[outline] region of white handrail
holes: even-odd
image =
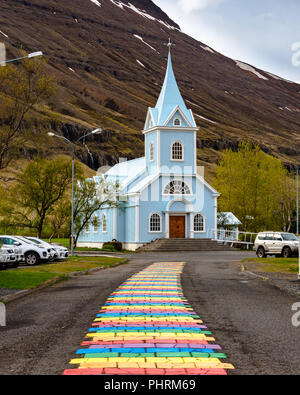
[[[233,244],[237,243],[249,245],[253,245],[254,244],[257,233],[247,232],[242,232],[238,230],[215,229],[209,229],[209,238],[221,242],[231,243]]]

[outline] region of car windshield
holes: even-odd
[[[293,234],[282,234],[282,236],[283,240],[288,241],[298,241],[298,238]]]
[[[31,241],[25,239],[21,237],[15,237],[16,241],[20,241],[25,243],[28,244],[32,244],[32,242],[29,242]]]
[[[27,237],[28,241],[35,243],[33,244],[42,244],[40,242],[34,239],[28,238]]]

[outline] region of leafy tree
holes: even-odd
[[[51,233],[49,238],[50,240],[54,237],[59,238],[61,233],[69,236],[69,228],[71,213],[71,199],[63,199],[56,204],[53,210],[47,221],[47,225],[48,225]]]
[[[254,146],[250,143],[242,142],[237,153],[230,150],[226,150],[222,153],[222,157],[218,167],[214,184],[216,188],[221,194],[219,205],[220,211],[232,211],[239,218],[243,225],[244,231],[251,231],[255,232],[269,229],[272,230],[287,230],[291,228],[293,219],[293,215],[295,208],[295,187],[292,185],[293,181],[291,177],[283,166],[281,161],[262,152],[259,146]]]
[[[0,163],[0,170],[5,169],[16,156],[19,150],[23,146],[25,141],[29,138],[30,134],[26,127],[26,118],[30,112],[39,104],[53,96],[55,92],[55,85],[52,79],[48,76],[44,70],[45,60],[38,58],[24,60],[18,66],[8,65],[0,68]],[[21,56],[26,55],[22,50]]]
[[[98,227],[100,223],[99,218],[95,216],[96,212],[104,208],[118,207],[120,204],[117,199],[117,195],[119,191],[119,184],[109,181],[105,178],[101,178],[97,184],[93,179],[88,179],[78,182],[75,192],[74,201],[74,226],[75,230],[74,235],[74,247],[76,247],[80,233],[85,229],[91,225]]]
[[[72,178],[72,169],[71,160],[58,158],[53,160],[38,159],[29,163],[23,172],[19,175],[17,184],[10,190],[9,197],[6,208],[6,214],[5,218],[9,220],[10,225],[15,226],[36,229],[39,238],[41,236],[45,222],[49,215],[53,213],[55,207],[64,197],[68,188],[70,187]],[[82,176],[81,168],[77,168],[75,173],[78,178]]]

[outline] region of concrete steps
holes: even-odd
[[[170,252],[179,251],[177,252],[184,251],[227,251],[233,249],[227,245],[224,245],[210,239],[159,239],[154,241],[139,249],[140,252],[145,251]]]

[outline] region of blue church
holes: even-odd
[[[173,70],[170,50],[167,69],[163,86],[155,108],[149,108],[147,114],[143,132],[145,139],[145,157],[117,164],[105,173],[107,180],[119,182],[121,191],[118,195],[123,207],[104,208],[96,214],[100,225],[94,226],[90,224],[81,234],[78,242],[78,246],[101,248],[105,242],[116,240],[123,243],[123,249],[134,250],[156,239],[168,238],[211,238],[211,229],[217,229],[217,200],[220,194],[205,181],[201,168],[197,168],[197,126],[192,111],[187,108],[179,90]],[[94,177],[96,182],[100,177]]]

